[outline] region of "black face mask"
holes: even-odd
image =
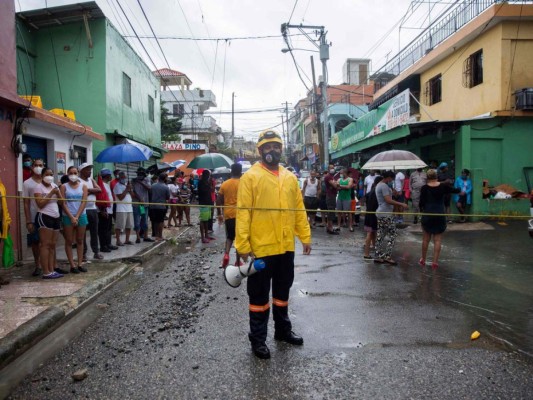
[[[274,150],[271,151],[266,153],[261,153],[262,160],[264,163],[270,166],[274,166],[278,165],[281,158],[281,153]]]

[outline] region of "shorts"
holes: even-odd
[[[319,201],[319,208],[322,210],[326,210],[327,208],[326,197],[322,195]]]
[[[52,217],[46,214],[45,214],[38,212],[36,218],[36,225],[37,229],[42,229],[40,228],[48,229],[56,231],[59,231],[61,228],[61,224],[60,217]]]
[[[154,223],[162,223],[164,222],[167,211],[166,207],[165,209],[151,209],[150,212],[150,218],[153,224]]]
[[[462,207],[466,207],[467,205],[467,196],[465,195],[461,196],[460,194],[458,197],[457,203],[461,205]]]
[[[336,198],[334,197],[326,197],[326,206],[328,210],[336,210]]]
[[[236,233],[235,235],[236,219],[234,218],[229,219],[225,220],[226,238],[233,241],[235,238]]]
[[[87,226],[88,225],[88,221],[87,216],[85,213],[81,215],[78,220],[78,226],[83,227]],[[72,224],[69,217],[64,215],[63,214],[62,219],[63,226],[72,226]]]
[[[133,228],[134,224],[133,212],[117,212],[115,218],[115,230],[119,230],[121,231],[125,229],[129,229]]]
[[[208,222],[211,218],[211,211],[210,207],[200,207],[199,210],[199,218],[200,222]]]
[[[306,209],[311,210],[316,210],[318,207],[318,199],[315,197],[306,197],[308,196],[304,197],[304,205]],[[308,211],[311,212],[316,212],[314,211]]]
[[[336,205],[336,209],[339,211],[351,211],[351,200],[337,200]]]

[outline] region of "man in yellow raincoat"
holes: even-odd
[[[299,238],[303,245],[303,253],[307,255],[311,253],[311,233],[296,175],[279,165],[282,152],[282,141],[280,135],[274,131],[268,130],[260,133],[257,146],[262,161],[255,164],[242,176],[238,193],[235,248],[245,263],[251,257],[264,260],[266,268],[250,276],[247,281],[247,289],[249,300],[250,331],[249,336],[254,354],[258,357],[264,359],[270,358],[270,353],[266,343],[267,331],[270,309],[269,294],[272,280],[272,292],[273,316],[275,327],[275,339],[294,345],[303,345],[303,339],[294,333],[288,314],[289,291],[294,279],[294,265],[295,235]]]

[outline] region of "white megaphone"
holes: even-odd
[[[229,265],[224,269],[223,274],[226,281],[230,286],[236,288],[240,286],[241,282],[244,278],[262,270],[266,267],[265,262],[261,259],[254,259],[252,258],[248,266],[244,265],[238,266]]]

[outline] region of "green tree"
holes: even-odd
[[[171,117],[171,114],[168,109],[164,107],[165,102],[161,100],[161,140],[165,142],[178,141],[182,140],[178,133],[182,126],[181,117],[176,117],[178,118]]]

